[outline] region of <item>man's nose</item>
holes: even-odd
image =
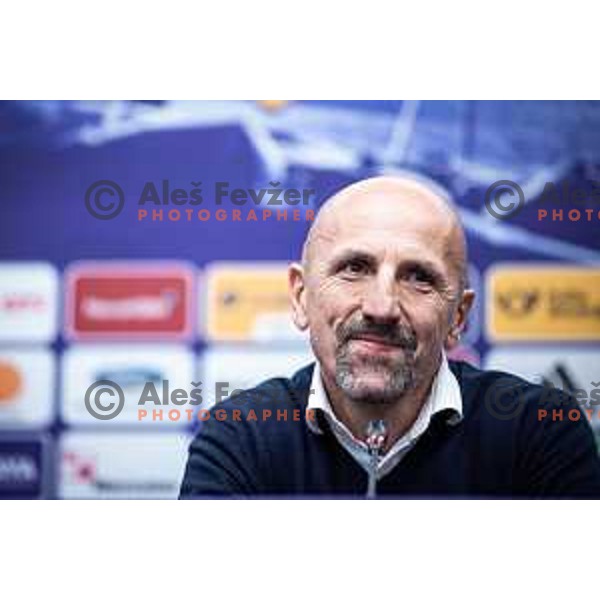
[[[362,310],[365,318],[370,318],[377,321],[397,321],[401,315],[401,309],[394,279],[382,275],[372,279],[367,288],[363,297]]]

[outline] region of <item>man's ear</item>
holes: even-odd
[[[297,263],[292,263],[288,269],[288,278],[290,299],[292,308],[292,317],[295,324],[302,332],[308,328],[308,320],[306,308],[306,298],[305,273],[301,264]]]
[[[466,289],[463,293],[454,315],[454,319],[451,327],[448,333],[445,343],[445,348],[448,352],[453,349],[459,344],[462,332],[464,331],[467,321],[468,316],[473,305],[475,297],[475,292],[471,289]]]

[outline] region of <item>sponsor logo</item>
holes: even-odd
[[[487,333],[492,340],[505,341],[522,340],[527,341],[556,340],[573,341],[600,340],[600,270],[582,267],[503,265],[490,270],[487,277]]]
[[[499,292],[496,299],[499,309],[507,314],[516,317],[521,317],[529,314],[534,310],[540,299],[540,294],[536,291],[519,289],[515,290],[510,290],[503,292]]]
[[[11,262],[0,264],[0,341],[51,341],[57,333],[58,274],[52,265],[46,263],[26,262]]]
[[[2,439],[0,443],[0,498],[33,499],[43,497],[45,490],[45,465],[44,452],[45,446],[42,440],[30,440],[16,439],[6,440]]]
[[[287,263],[215,263],[207,269],[205,278],[206,292],[206,335],[210,340],[235,341],[300,340],[303,336],[294,328],[290,315],[288,292]]]
[[[102,380],[119,381],[120,388],[136,388],[149,382],[156,384],[161,382],[163,377],[163,373],[157,369],[134,368],[125,367],[105,370],[99,370],[94,379],[98,381]]]
[[[15,401],[23,387],[23,382],[21,374],[17,367],[13,363],[4,359],[0,361],[0,406],[6,406]]]
[[[25,349],[5,350],[0,351],[0,430],[5,429],[35,427],[47,425],[52,420],[55,388],[55,359],[50,350],[43,348],[29,348]]]
[[[189,440],[184,435],[154,434],[127,434],[123,433],[103,434],[71,433],[65,435],[61,441],[61,461],[60,496],[64,498],[176,498],[183,473]]]
[[[67,331],[70,336],[79,339],[99,339],[119,337],[134,338],[178,339],[190,337],[193,270],[182,265],[119,263],[83,263],[71,270],[68,276],[67,309]]]

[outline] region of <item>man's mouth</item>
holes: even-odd
[[[383,337],[367,334],[354,336],[348,342],[352,342],[359,347],[370,352],[392,352],[404,349],[406,345]]]

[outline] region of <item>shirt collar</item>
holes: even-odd
[[[433,415],[445,411],[449,412],[447,422],[453,426],[462,420],[463,412],[463,405],[460,387],[456,378],[450,369],[445,353],[443,353],[440,366],[432,384],[431,390],[414,423],[386,454],[381,466],[384,472],[388,471],[390,466],[396,463],[416,442],[429,426]],[[306,411],[306,421],[309,428],[316,434],[324,433],[316,416],[321,413],[326,419],[339,442],[362,462],[361,458],[366,448],[365,443],[355,438],[343,422],[338,419],[333,410],[323,383],[319,363],[317,362],[314,369]]]

